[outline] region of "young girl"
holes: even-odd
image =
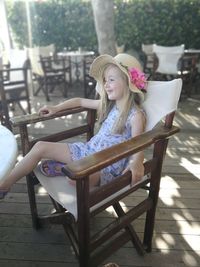
[[[0,185],[0,198],[3,199],[15,182],[29,173],[42,161],[40,168],[43,174],[50,176],[63,175],[60,168],[74,160],[78,160],[86,156],[114,145],[122,142],[140,134],[145,130],[145,115],[140,106],[144,98],[146,83],[145,75],[141,71],[141,65],[135,58],[127,54],[119,54],[114,58],[108,55],[103,55],[96,58],[93,62],[90,69],[90,75],[96,79],[97,83],[97,90],[100,95],[100,99],[96,100],[81,98],[74,98],[67,100],[61,104],[53,106],[45,106],[38,111],[41,116],[49,116],[63,110],[79,106],[98,110],[98,119],[100,127],[99,131],[90,141],[85,143],[79,142],[71,144],[55,143],[41,141],[35,144],[28,154],[16,165],[7,178]],[[109,182],[124,171],[130,170],[132,173],[132,183],[136,182],[144,175],[143,156],[143,152],[139,152],[128,159],[123,159],[90,176],[90,186],[101,185]]]

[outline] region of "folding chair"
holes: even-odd
[[[147,121],[146,132],[141,135],[70,164],[63,171],[67,177],[48,178],[42,175],[37,167],[27,178],[28,189],[33,225],[37,228],[48,222],[56,224],[62,224],[71,242],[79,261],[79,266],[83,267],[94,266],[96,267],[115,251],[124,245],[126,242],[131,241],[140,255],[151,251],[156,209],[158,198],[163,161],[166,151],[169,137],[178,132],[179,128],[173,125],[173,119],[180,95],[182,84],[182,79],[177,79],[170,81],[149,81],[144,108],[147,115]],[[89,175],[96,172],[109,165],[125,157],[129,157],[133,154],[153,146],[152,157],[145,161],[145,176],[135,185],[131,186],[131,175],[130,171],[118,177],[113,181],[100,187],[89,188]],[[81,134],[86,133],[88,140],[93,134],[93,129],[95,122],[95,114],[94,110],[86,110],[87,114],[87,119],[85,124],[75,128],[35,140],[28,140],[28,129],[27,125],[40,121],[50,120],[61,116],[84,111],[83,107],[64,111],[50,118],[38,117],[38,115],[26,116],[25,120],[18,118],[12,119],[13,125],[20,128],[22,147],[25,155],[32,145],[39,140],[57,141]],[[50,196],[56,210],[54,214],[43,216],[38,215],[34,188],[38,179]],[[96,233],[92,235],[91,228],[91,218],[112,205],[113,206],[117,216],[113,221]],[[143,189],[146,193],[140,203],[135,203],[135,207],[125,210],[121,207],[120,202],[125,197],[137,191]],[[136,233],[131,223],[144,213],[146,213],[143,242],[140,239]],[[69,184],[68,179],[76,180],[76,186]],[[164,118],[164,122],[160,121]]]
[[[149,74],[152,75],[154,66],[154,59],[153,48],[153,44],[142,44],[142,50],[144,57],[143,61],[144,63],[144,72]]]
[[[89,71],[91,64],[93,61],[95,56],[94,55],[92,56],[84,56],[83,61],[83,77],[84,93],[84,97],[87,98],[94,98],[95,96],[95,90],[96,82],[93,77],[92,78],[89,74]]]
[[[157,79],[164,78],[164,80],[176,78],[181,75],[180,69],[181,70],[180,64],[180,60],[184,53],[184,48],[185,46],[183,44],[178,46],[162,46],[154,44],[153,43],[154,63],[153,77],[154,79],[157,77],[159,78]]]
[[[31,113],[31,107],[29,93],[28,82],[27,78],[28,66],[28,62],[26,61],[22,67],[14,68],[9,67],[2,70],[0,70],[0,108],[3,124],[7,126],[10,130],[11,128],[9,120],[10,118],[9,111],[14,111],[15,109],[15,105],[17,104],[24,115],[25,114]],[[25,102],[26,106],[23,106],[22,102]]]
[[[55,62],[53,54],[51,57],[50,55],[46,56],[46,54],[50,53],[48,49],[44,54],[44,46],[42,50],[38,47],[33,47],[35,48],[28,48],[28,52],[30,60],[32,74],[34,79],[38,83],[38,87],[34,92],[35,97],[40,91],[41,90],[43,91],[47,101],[50,101],[49,92],[51,92],[58,86],[62,86],[63,96],[67,98],[67,89],[68,85],[66,73],[71,69],[69,65],[67,65],[66,60],[62,59],[57,59]],[[41,56],[40,51],[42,51],[43,55],[45,54],[45,56]],[[57,62],[57,64],[54,63]]]

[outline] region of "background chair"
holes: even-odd
[[[44,46],[42,50],[38,47],[34,47],[36,48],[29,48],[28,50],[30,61],[33,78],[38,84],[38,88],[34,91],[34,95],[37,95],[41,90],[43,91],[47,101],[50,101],[49,92],[53,92],[56,87],[58,87],[62,89],[63,96],[67,98],[67,89],[69,85],[69,83],[67,79],[67,72],[71,71],[70,70],[70,66],[65,59],[57,59],[55,60],[53,54],[52,56],[50,55],[46,56],[46,54],[51,53],[48,49],[45,54],[44,51]],[[43,55],[40,54],[41,50],[43,54]]]
[[[153,71],[154,62],[153,45],[154,44],[142,44],[143,59],[144,65],[144,72],[148,74],[152,75]]]
[[[199,74],[198,69],[198,65],[199,57],[197,54],[193,54],[187,55],[189,54],[184,54],[181,59],[180,64],[180,72],[179,70],[180,76],[183,80],[183,93],[188,97],[190,97],[192,93],[196,88],[196,85],[198,85],[197,80],[198,82],[198,76]]]
[[[79,266],[86,267],[96,266],[127,242],[131,241],[140,255],[143,255],[146,251],[150,252],[151,250],[156,208],[158,197],[163,161],[166,151],[169,137],[179,131],[179,128],[173,126],[173,119],[180,95],[182,84],[181,78],[176,80],[164,82],[149,82],[147,90],[146,100],[143,105],[147,115],[147,124],[145,133],[122,143],[70,164],[62,170],[68,177],[58,177],[49,179],[42,175],[37,168],[29,175],[27,181],[33,225],[37,228],[46,223],[62,224],[71,242],[79,261]],[[89,175],[125,157],[128,157],[137,152],[153,146],[153,149],[144,164],[145,168],[145,175],[141,181],[131,187],[131,173],[128,172],[118,177],[113,181],[101,187],[89,188]],[[51,117],[46,118],[40,117],[36,114],[28,116],[25,119],[19,118],[12,119],[13,125],[19,127],[22,135],[22,147],[25,155],[37,140],[57,141],[81,134],[86,133],[88,140],[93,134],[93,128],[96,116],[94,110],[87,110],[87,119],[84,125],[77,126],[73,129],[68,130],[35,140],[28,140],[28,129],[27,125],[41,121],[49,120],[66,115],[84,111],[83,107],[64,111]],[[56,210],[56,213],[45,216],[39,216],[37,210],[35,192],[34,194],[37,178],[49,194]],[[112,205],[117,215],[110,223],[94,233],[91,230],[91,218],[108,207]],[[120,201],[130,194],[134,194],[137,190],[141,190],[145,192],[143,199],[135,203],[135,207],[125,211],[120,204]],[[144,213],[146,216],[143,241],[140,240],[131,223]],[[76,187],[69,184],[68,179],[76,180]],[[159,123],[162,118],[165,118],[164,123]]]
[[[181,74],[180,69],[180,60],[184,53],[184,45],[174,46],[166,47],[168,46],[161,46],[154,44],[153,45],[154,61],[153,78],[157,78],[158,79],[162,78],[165,80],[170,79],[177,78],[177,76]]]
[[[89,75],[89,71],[91,64],[93,61],[95,56],[84,56],[83,61],[83,77],[84,93],[84,97],[89,98],[89,97],[94,98],[96,93],[95,91],[96,81]]]
[[[154,64],[153,79],[158,80],[171,80],[175,78],[180,78],[183,80],[183,84],[182,95],[190,96],[197,72],[197,63],[198,59],[197,55],[190,55],[184,54],[184,45],[167,47],[154,44],[153,46],[154,58]]]
[[[26,53],[24,50],[19,50],[10,50],[8,54],[9,61],[8,64],[4,65],[2,70],[0,70],[1,79],[0,98],[0,104],[1,114],[2,120],[4,125],[11,129],[9,120],[10,116],[9,113],[14,111],[17,104],[23,114],[31,113],[31,107],[29,94],[28,79],[28,63]]]

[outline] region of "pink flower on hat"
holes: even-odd
[[[129,68],[128,71],[130,78],[131,81],[138,89],[146,91],[145,88],[147,81],[147,80],[144,73],[138,69],[134,68]]]

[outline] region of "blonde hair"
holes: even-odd
[[[106,64],[102,73],[102,80],[100,94],[100,103],[98,111],[98,121],[100,125],[102,124],[115,104],[115,100],[109,100],[103,83],[104,78],[104,74],[106,70],[109,66],[113,66],[118,69],[120,73],[122,78],[126,81],[127,86],[126,91],[124,106],[123,110],[120,110],[120,113],[118,119],[115,124],[113,130],[112,128],[113,133],[116,133],[121,134],[124,130],[127,119],[130,111],[133,106],[137,107],[138,109],[141,103],[141,102],[139,94],[136,93],[130,90],[128,86],[128,79],[127,77],[116,65],[112,64]]]

